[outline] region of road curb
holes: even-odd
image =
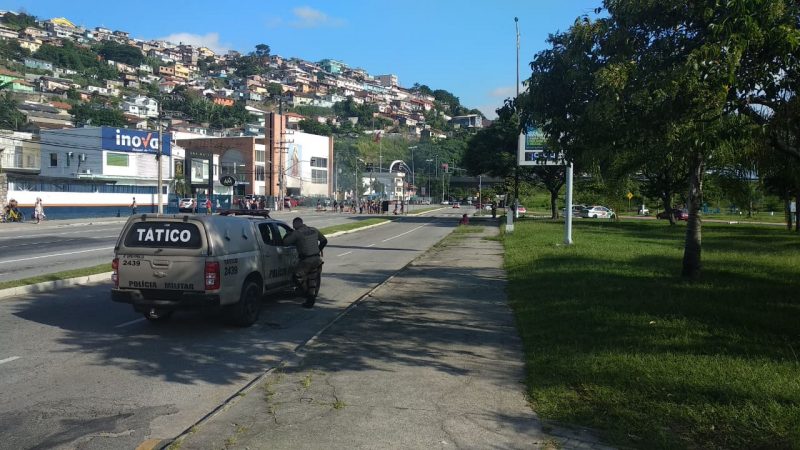
[[[21,286],[0,290],[0,300],[2,300],[28,294],[40,293],[68,287],[86,285],[106,281],[110,282],[111,271],[98,274],[88,275],[66,279],[43,282],[30,285]]]

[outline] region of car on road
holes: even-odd
[[[607,218],[611,219],[615,217],[615,212],[611,209],[607,207],[599,205],[595,205],[584,208],[581,212],[581,217],[586,218]]]
[[[441,205],[449,205],[450,203],[449,201],[445,200],[441,202]]]
[[[289,196],[285,196],[287,197],[284,197],[284,207],[289,208],[293,208],[297,207],[299,203],[297,199]]]
[[[181,198],[178,203],[178,206],[179,212],[193,212],[192,209],[192,203],[193,199],[191,198]]]
[[[688,221],[688,210],[685,209],[673,208],[672,213],[676,220]],[[670,212],[666,210],[661,212],[656,215],[657,219],[669,219]]]
[[[167,320],[177,309],[197,309],[214,312],[221,311],[228,320],[237,326],[251,326],[258,318],[264,294],[291,289],[294,285],[293,274],[298,261],[296,247],[283,245],[283,238],[293,230],[284,222],[270,218],[268,212],[262,211],[245,212],[234,210],[219,215],[178,216],[174,215],[143,215],[131,216],[124,226],[114,248],[111,299],[116,302],[132,304],[134,310],[153,322]]]
[[[455,202],[452,204],[452,208],[460,208],[460,204],[459,202]]]
[[[587,208],[588,206],[580,204],[576,204],[572,206],[572,217],[581,217],[581,213],[583,209]],[[566,208],[562,208],[562,215],[565,216],[566,214]]]
[[[525,217],[525,216],[527,213],[527,209],[522,205],[518,205],[517,208],[517,212],[520,217]]]

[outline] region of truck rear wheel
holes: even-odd
[[[232,323],[237,326],[244,327],[248,327],[254,324],[258,319],[260,314],[262,291],[259,286],[255,281],[250,280],[245,282],[240,297],[239,302],[231,306],[230,317]]]

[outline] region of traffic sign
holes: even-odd
[[[630,192],[628,192],[626,196],[628,200],[631,200],[633,198],[633,194]]]

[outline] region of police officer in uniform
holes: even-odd
[[[322,250],[328,243],[327,239],[318,229],[305,225],[300,217],[295,217],[292,224],[295,230],[284,238],[284,245],[295,245],[298,251],[299,261],[295,273],[296,278],[300,284],[304,280],[307,273],[322,264]],[[310,309],[314,304],[314,298],[306,300],[303,306]]]

